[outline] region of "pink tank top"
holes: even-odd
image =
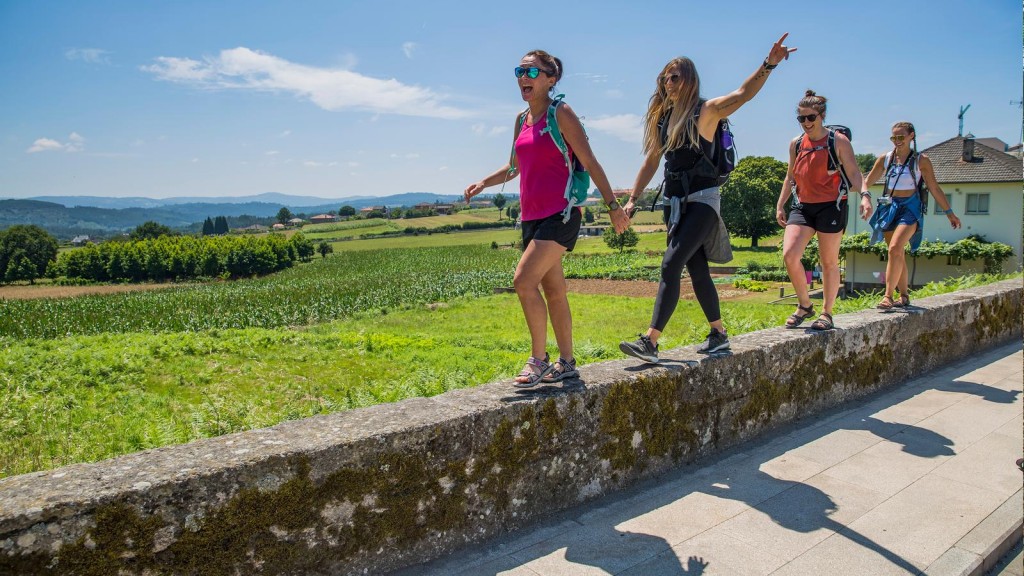
[[[560,212],[566,208],[565,190],[569,175],[563,156],[549,134],[540,132],[546,127],[546,115],[531,126],[524,123],[515,142],[516,157],[519,169],[521,216],[524,221],[542,219]]]

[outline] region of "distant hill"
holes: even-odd
[[[39,196],[28,199],[59,204],[67,207],[82,206],[116,209],[133,208],[153,208],[186,204],[239,204],[264,203],[287,207],[294,212],[308,212],[307,208],[323,208],[336,211],[341,205],[350,205],[357,208],[373,205],[386,204],[390,206],[412,205],[422,202],[449,202],[461,197],[457,195],[441,195],[423,192],[414,192],[382,197],[366,196],[354,196],[335,199],[309,196],[297,196],[272,192],[254,195],[235,197],[175,197],[159,199],[140,197],[60,196]]]
[[[254,196],[237,197],[152,199],[146,198],[112,198],[85,196],[55,196],[26,199],[0,200],[0,230],[18,224],[33,224],[41,226],[60,239],[66,240],[78,235],[108,237],[128,231],[149,220],[178,229],[190,229],[207,218],[214,216],[268,218],[275,217],[283,205],[296,214],[312,215],[337,210],[345,204],[357,209],[374,205],[409,206],[424,202],[453,202],[462,196],[427,193],[407,193],[383,197],[352,197],[333,200],[323,198],[292,196],[274,193],[267,193]],[[317,204],[303,204],[315,200]],[[252,218],[244,221],[252,224]],[[275,203],[269,199],[282,200]]]

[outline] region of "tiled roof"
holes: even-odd
[[[957,136],[920,151],[928,155],[933,164],[936,180],[941,184],[1004,182],[1019,182],[1024,180],[1024,164],[1020,158],[985,145],[976,140],[974,142],[973,161],[965,163],[962,159],[964,137]],[[883,184],[884,175],[873,184]]]
[[[921,151],[929,156],[933,164],[937,181],[941,184],[980,182],[1011,182],[1024,180],[1024,165],[1020,159],[975,141],[972,162],[964,162],[962,158],[964,137],[958,136]]]

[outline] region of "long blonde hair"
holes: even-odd
[[[692,148],[698,146],[698,132],[694,114],[700,103],[700,80],[694,64],[689,58],[679,57],[670,61],[663,69],[656,79],[656,89],[649,102],[649,106],[644,121],[643,150],[645,154],[658,150],[662,152],[686,146]],[[676,71],[681,77],[682,88],[677,100],[669,99],[665,86],[665,77]],[[667,114],[668,127],[666,143],[662,143],[658,127],[659,121]]]

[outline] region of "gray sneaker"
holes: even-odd
[[[721,351],[730,349],[730,344],[726,333],[717,330],[712,328],[705,342],[700,345],[697,350],[699,353],[710,354]]]
[[[659,363],[658,350],[658,346],[652,343],[650,339],[645,335],[640,335],[636,341],[630,342],[622,341],[619,345],[620,351],[627,355],[652,363]]]

